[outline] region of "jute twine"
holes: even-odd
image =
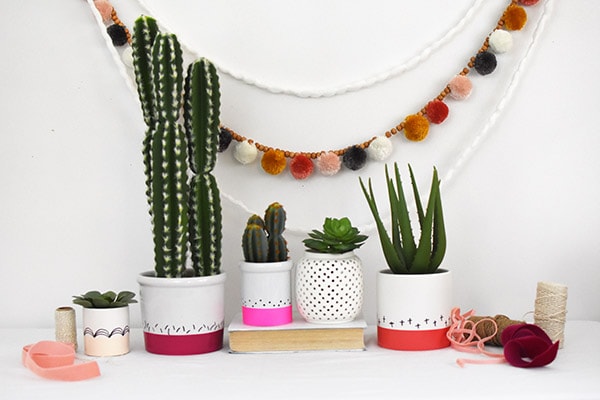
[[[564,329],[566,318],[567,286],[561,284],[546,282],[538,282],[537,289],[534,312],[534,323],[543,329],[548,335],[553,342],[560,340],[559,348],[562,348],[564,343]]]
[[[502,346],[501,337],[503,330],[510,325],[520,324],[524,323],[523,321],[513,320],[504,315],[497,315],[493,317],[489,316],[473,316],[468,319],[475,324],[476,333],[479,337],[484,338],[493,335],[486,343],[487,344],[495,346]]]
[[[60,307],[55,310],[55,337],[56,341],[71,344],[74,346],[75,350],[77,350],[77,339],[76,328],[75,311],[72,307],[68,307]]]

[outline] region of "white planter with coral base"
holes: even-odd
[[[436,273],[428,274],[394,274],[388,270],[379,271],[377,277],[377,313],[378,325],[377,329],[378,345],[385,348],[397,350],[430,350],[444,348],[450,344],[446,336],[449,326],[450,313],[453,307],[452,286],[452,275],[450,271],[440,269]]]
[[[259,263],[253,262],[240,262],[241,278],[242,306],[242,316],[244,324],[254,326],[275,326],[292,323],[291,271],[294,263],[289,259],[288,261]]]
[[[362,262],[352,251],[341,254],[333,254],[315,253],[307,251],[304,257],[296,265],[296,299],[298,311],[307,322],[328,324],[349,322],[355,319],[361,311],[363,300],[363,281]]]
[[[156,278],[153,271],[139,274],[138,281],[140,288],[140,299],[145,346],[147,351],[151,353],[169,355],[184,355],[201,354],[216,351],[223,347],[224,320],[224,286],[227,274],[223,273],[218,275],[202,277],[172,278]]]
[[[130,331],[129,322],[129,306],[113,308],[83,308],[83,325],[84,351],[86,355],[93,356],[115,356],[128,353],[130,349],[130,344],[129,335]]]

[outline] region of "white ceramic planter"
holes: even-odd
[[[93,356],[114,356],[128,353],[130,348],[129,343],[129,335],[130,331],[129,322],[129,306],[113,308],[83,308],[83,323],[84,351],[86,355]]]
[[[207,353],[219,350],[223,345],[224,319],[224,286],[226,278],[225,272],[214,276],[178,278],[156,278],[153,271],[139,274],[138,281],[140,288],[140,298],[145,346],[147,351],[152,353],[170,355],[186,355]]]
[[[306,252],[304,257],[296,264],[296,300],[299,313],[307,322],[316,323],[342,323],[354,320],[362,310],[363,296],[363,276],[361,260],[352,252],[341,254],[327,254]]]
[[[255,326],[274,326],[292,323],[291,271],[293,266],[293,261],[289,261],[264,263],[240,262],[242,301],[242,318],[244,324]]]
[[[388,270],[378,271],[377,280],[377,294],[378,344],[382,347],[397,350],[430,350],[442,348],[449,346],[449,342],[446,336],[449,326],[450,313],[453,306],[452,291],[452,275],[450,271],[442,270],[432,274],[394,274]]]

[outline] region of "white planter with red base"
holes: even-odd
[[[293,266],[293,261],[289,261],[258,263],[245,261],[240,263],[241,277],[242,307],[243,324],[254,326],[276,326],[292,323],[291,271]]]
[[[446,336],[450,322],[450,314],[453,307],[452,290],[452,275],[450,271],[440,269],[436,273],[428,274],[394,274],[388,270],[379,271],[377,277],[377,313],[378,325],[377,329],[378,345],[385,348],[396,350],[432,350],[446,347],[450,344]]]
[[[224,319],[224,286],[227,274],[223,273],[218,275],[201,277],[171,278],[156,278],[153,271],[139,274],[138,281],[140,288],[140,298],[145,346],[147,351],[151,353],[169,355],[187,355],[208,353],[219,350],[223,347]]]

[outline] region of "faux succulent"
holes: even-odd
[[[352,226],[351,221],[346,217],[339,219],[327,217],[324,222],[322,231],[314,230],[308,234],[310,237],[302,241],[309,252],[340,254],[351,251],[356,249],[363,245],[368,236],[360,234],[358,228]]]
[[[102,293],[98,291],[88,291],[87,293],[77,296],[73,296],[73,303],[84,307],[85,308],[115,308],[127,306],[128,304],[137,303],[134,299],[135,293],[128,291],[122,291],[117,294],[113,291],[109,291]]]
[[[410,177],[417,210],[420,230],[420,236],[417,243],[413,234],[410,216],[402,186],[401,178],[397,164],[394,164],[394,178],[390,178],[386,164],[385,173],[391,212],[391,237],[386,230],[377,206],[370,179],[368,183],[368,189],[359,177],[360,184],[375,220],[382,248],[387,264],[392,272],[398,274],[418,274],[435,272],[444,258],[446,249],[446,236],[437,169],[434,168],[432,181],[427,206],[424,212],[413,171],[409,164]]]
[[[142,16],[136,20],[132,44],[135,76],[144,118],[147,128],[143,149],[148,199],[153,229],[156,277],[202,276],[220,274],[222,227],[222,220],[219,190],[211,169],[215,166],[219,137],[219,118],[220,96],[218,76],[214,65],[204,58],[198,59],[189,66],[184,80],[183,58],[181,47],[175,35],[160,32],[156,21],[152,17]],[[191,257],[191,275],[186,268],[188,249]]]
[[[282,205],[276,202],[269,205],[265,212],[264,219],[255,214],[249,217],[242,239],[242,248],[245,261],[262,263],[265,262],[279,262],[288,260],[288,254],[287,243],[282,234],[285,229],[286,213]]]

